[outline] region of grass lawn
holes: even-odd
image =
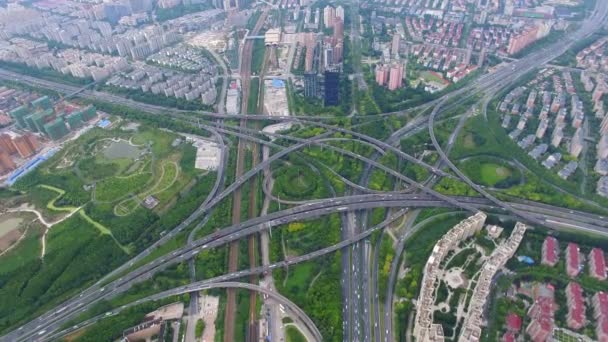
[[[152,176],[150,172],[136,174],[128,177],[115,177],[109,178],[97,183],[95,193],[97,201],[104,202],[111,202],[124,197],[129,194],[139,192],[151,179]]]
[[[424,71],[419,75],[427,81],[430,81],[439,83],[443,83],[443,80],[436,75],[428,71]]]
[[[494,185],[501,181],[506,179],[512,175],[512,171],[506,167],[496,164],[491,163],[481,164],[481,180],[486,184],[490,185]]]
[[[473,135],[472,134],[468,134],[466,135],[465,135],[463,140],[463,144],[466,149],[474,149],[476,146]]]
[[[172,148],[171,145],[177,136],[172,133],[155,129],[145,129],[135,134],[132,139],[132,143],[139,145],[145,145],[151,142],[151,148],[154,155],[158,158],[164,157],[169,154]]]
[[[289,293],[304,293],[308,287],[308,285],[314,276],[316,275],[317,269],[313,263],[304,263],[290,268],[287,274],[287,278],[285,284],[285,290]]]
[[[292,325],[288,325],[285,330],[286,334],[286,341],[289,342],[305,342],[307,341],[305,337],[302,334],[296,327]]]
[[[29,223],[21,223],[24,224],[29,224],[26,235],[15,247],[0,257],[0,274],[5,274],[17,269],[27,264],[28,262],[33,261],[39,258],[40,254],[41,245],[39,240],[42,234],[42,227],[38,224],[31,221],[34,217],[34,215],[30,213],[19,213],[20,216],[28,219]]]

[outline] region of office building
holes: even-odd
[[[324,106],[335,106],[339,105],[339,93],[340,73],[337,71],[332,71],[326,70],[324,74],[325,86]]]
[[[318,95],[317,88],[317,74],[314,72],[304,73],[304,93],[305,97],[315,97]]]

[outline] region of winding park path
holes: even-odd
[[[64,190],[51,186],[42,184],[37,186],[57,193],[58,195],[51,200],[47,204],[47,209],[54,211],[61,211],[68,212],[68,214],[53,222],[48,222],[38,210],[34,208],[27,205],[12,209],[8,210],[8,212],[30,212],[35,214],[39,220],[46,228],[41,238],[41,254],[40,258],[43,259],[46,251],[46,237],[48,233],[53,226],[62,222],[70,217],[81,209],[83,207],[56,207],[55,202],[65,194]]]
[[[39,187],[58,193],[56,194],[58,195],[48,202],[46,208],[52,211],[67,212],[67,215],[63,216],[57,220],[52,222],[47,221],[43,216],[40,211],[26,204],[16,208],[7,210],[10,212],[29,212],[35,214],[42,225],[46,228],[41,238],[41,254],[40,258],[43,259],[46,252],[46,238],[48,233],[52,227],[64,221],[77,213],[86,221],[95,227],[103,235],[110,235],[115,242],[125,253],[130,254],[130,250],[119,242],[112,234],[111,230],[90,218],[83,209],[83,206],[77,207],[59,207],[55,205],[55,202],[65,194],[65,190],[48,185],[42,184]]]
[[[131,213],[137,206],[130,208],[125,206],[127,202],[132,201],[136,201],[138,206],[142,200],[151,195],[156,195],[165,191],[169,189],[174,185],[178,178],[180,174],[180,168],[178,164],[174,161],[165,161],[161,166],[161,172],[160,176],[154,185],[148,190],[125,199],[118,203],[114,208],[114,214],[117,216],[125,216]],[[166,169],[168,165],[173,165],[175,172],[171,180],[168,183],[164,178],[167,171]]]

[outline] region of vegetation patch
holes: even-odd
[[[505,162],[497,159],[482,156],[466,159],[459,164],[459,168],[474,182],[485,186],[501,188],[507,188],[515,184],[520,181],[519,172]]]

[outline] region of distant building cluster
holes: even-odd
[[[577,67],[586,69],[590,72],[595,72],[599,71],[608,72],[608,55],[606,55],[606,50],[608,47],[608,37],[604,37],[599,39],[593,43],[588,47],[579,52],[576,57]]]
[[[392,91],[401,88],[403,85],[403,80],[405,69],[404,65],[399,62],[394,62],[390,65],[377,65],[376,68],[375,75],[376,83],[381,86],[387,86],[388,89]]]
[[[516,54],[520,52],[531,45],[535,42],[547,36],[551,31],[552,26],[552,22],[543,21],[539,23],[530,25],[525,27],[518,32],[512,34],[510,37],[506,52],[510,55]]]
[[[174,45],[183,39],[182,33],[209,27],[223,17],[223,11],[215,9],[190,14],[158,24],[147,24],[148,14],[157,5],[165,8],[180,4],[182,0],[174,4],[153,0],[119,0],[90,5],[68,1],[64,3],[45,1],[37,2],[33,9],[14,4],[0,10],[0,35],[4,38],[0,43],[0,61],[25,65],[31,68],[45,70],[50,69],[69,76],[101,82],[106,81],[114,86],[180,98],[190,101],[200,101],[206,105],[214,104],[218,95],[215,86],[217,72],[215,62],[206,56],[199,50],[186,44]],[[22,18],[27,25],[13,25],[14,21]],[[156,66],[146,66],[138,61],[145,61]]]
[[[304,15],[304,27],[313,30],[319,30],[322,22],[325,33],[316,33],[311,31],[285,34],[282,35],[282,42],[296,44],[293,65],[298,67],[302,62],[304,66],[303,75],[303,88],[305,97],[322,97],[326,106],[334,106],[339,105],[339,93],[340,75],[342,71],[344,55],[344,26],[345,12],[342,6],[333,7],[328,5],[321,9],[317,8],[313,11],[310,7],[306,8]]]
[[[28,158],[35,154],[39,149],[40,145],[36,136],[30,133],[19,136],[12,136],[5,133],[0,134],[0,176],[17,169],[17,164],[14,159],[17,157],[24,159]]]
[[[602,77],[595,89],[589,72],[585,71],[581,72],[581,82],[585,87],[585,93],[579,94],[575,88],[572,74],[568,71],[558,72],[554,69],[545,69],[526,85],[514,89],[508,93],[499,105],[499,111],[503,113],[502,128],[511,129],[509,137],[516,142],[520,148],[527,150],[530,157],[538,161],[547,169],[555,169],[560,178],[569,179],[579,167],[578,160],[588,144],[586,138],[596,129],[600,137],[596,145],[595,172],[602,176],[608,175],[608,117],[604,113],[602,95],[606,86]],[[592,111],[596,117],[602,119],[599,127],[590,127],[584,123],[591,117]],[[594,108],[585,108],[582,96],[589,94],[594,104]],[[601,180],[598,186],[598,193],[602,196]],[[513,119],[517,120],[513,128]],[[564,154],[570,158],[563,158]]]
[[[408,16],[405,21],[408,34],[412,37],[414,41],[423,42],[430,44],[441,45],[445,47],[458,47],[461,39],[464,23],[438,19],[434,17],[414,17]]]
[[[55,110],[51,101],[46,95],[33,101],[29,104],[22,105],[10,111],[9,114],[20,129],[44,135],[53,140],[57,140],[62,138],[67,135],[70,131],[82,127],[84,123],[97,117],[95,106],[90,105],[82,109],[66,108],[66,111],[60,110]]]
[[[581,286],[575,282],[570,282],[566,288],[566,295],[568,307],[567,322],[569,328],[575,330],[580,330],[587,324],[585,298]],[[604,292],[598,292],[593,296],[594,317],[596,324],[596,330],[599,342],[608,337],[608,298]],[[570,242],[566,245],[565,252],[565,273],[571,278],[575,278],[579,276],[584,267],[583,255],[578,244]],[[586,258],[589,276],[600,281],[605,281],[607,277],[605,254],[602,249],[595,247],[590,250]],[[550,267],[556,266],[559,260],[559,242],[555,237],[549,236],[543,241],[541,263]],[[539,336],[545,336],[546,331],[550,331],[549,323]],[[542,339],[533,339],[536,341],[546,341]]]
[[[82,129],[98,115],[94,106],[81,107],[62,101],[56,104],[48,96],[40,96],[31,92],[4,87],[0,87],[0,118],[9,122],[10,126],[0,129],[0,175],[6,185],[10,185],[49,158],[57,151],[57,146],[61,145],[64,137],[72,131]]]
[[[471,47],[474,51],[478,51],[480,52],[484,50],[490,52],[502,52],[506,53],[506,49],[509,44],[513,32],[509,27],[495,25],[497,26],[479,27],[472,28],[467,39],[467,46]]]
[[[604,101],[605,96],[608,92],[608,80],[605,75],[608,70],[608,41],[605,37],[597,40],[577,54],[576,59],[577,67],[585,69],[581,73],[580,80],[586,91],[591,93],[591,97],[593,104],[593,110],[597,118],[601,120],[598,128],[599,134],[599,139],[596,145],[597,156],[597,160],[594,167],[594,171],[601,176],[598,181],[596,191],[601,196],[608,197],[608,116],[606,113]]]
[[[201,50],[183,45],[163,49],[157,53],[148,57],[146,61],[151,62],[160,66],[193,72],[202,72],[208,74],[214,75],[217,66],[203,54]]]
[[[344,24],[345,13],[343,7],[339,6],[335,8],[327,5],[323,10],[323,19],[324,27],[334,30],[332,36],[323,36],[323,65],[325,70],[334,69],[339,69],[343,59]]]
[[[603,250],[594,247],[588,255],[589,275],[599,280],[607,280],[606,267],[606,263]],[[566,261],[566,274],[571,277],[577,277],[583,268],[583,264],[579,246],[574,243],[568,243],[565,251]],[[544,240],[542,248],[542,258],[541,263],[552,267],[556,265],[559,260],[559,245],[557,239],[554,237],[549,236]]]
[[[150,65],[140,64],[135,70],[114,75],[105,84],[126,89],[139,90],[150,93],[154,95],[161,95],[167,97],[174,97],[180,99],[184,99],[188,101],[201,100],[203,104],[210,105],[215,102],[217,95],[217,91],[215,85],[215,79],[218,71],[214,68],[209,68],[208,73],[200,72],[195,74],[163,69]]]
[[[26,91],[22,90],[9,88],[4,86],[0,86],[0,127],[6,126],[12,123],[12,120],[9,114],[11,110],[20,106],[24,103],[29,103],[39,97],[38,95],[31,92]]]

